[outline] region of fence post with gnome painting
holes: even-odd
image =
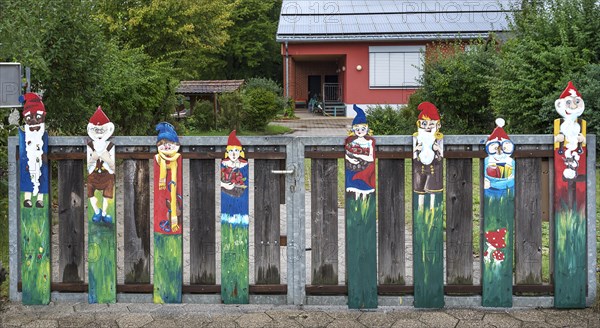
[[[236,135],[236,129],[230,133],[227,143],[225,158],[221,160],[220,170],[221,176],[221,246],[222,251],[221,262],[221,296],[224,304],[247,304],[249,300],[249,214],[248,181],[249,166],[240,142]]]
[[[87,131],[90,139],[87,144],[87,196],[90,203],[88,207],[88,257],[89,303],[114,303],[116,299],[116,255],[115,178],[115,146],[109,139],[113,134],[115,127],[99,106],[89,121]]]
[[[417,124],[418,130],[413,136],[413,209],[414,295],[414,306],[420,308],[443,308],[444,302],[443,277],[444,273],[443,262],[443,147],[443,136],[439,131],[441,124],[440,118],[437,108],[432,103],[424,102],[418,106],[419,112]]]
[[[24,101],[23,117],[24,125],[19,129],[20,187],[21,255],[22,303],[27,304],[48,304],[50,300],[50,284],[51,280],[50,259],[50,232],[49,167],[47,158],[48,150],[48,134],[45,128],[46,109],[39,96],[33,93],[27,93],[20,99]]]
[[[371,136],[364,111],[354,104],[354,109],[357,114],[353,121],[351,134],[345,141],[345,191],[346,237],[346,246],[348,289],[348,308],[376,308],[378,304],[377,294],[376,229],[376,198],[375,187],[376,183],[375,156],[375,139]]]
[[[183,191],[182,158],[179,152],[180,146],[177,134],[173,126],[165,122],[161,122],[155,127],[158,133],[157,142],[158,153],[154,157],[153,163],[154,171],[154,290],[153,295],[154,303],[181,303],[182,297],[183,273],[183,239],[182,235],[183,221]]]
[[[487,140],[485,146],[487,156],[484,161],[483,221],[483,227],[485,242],[483,254],[482,275],[482,305],[488,307],[512,307],[513,263],[513,238],[515,211],[515,162],[511,157],[514,151],[515,147],[503,128],[506,121],[500,118],[496,120],[497,126]]]
[[[554,305],[558,308],[573,308],[586,307],[586,280],[587,275],[586,254],[587,223],[586,212],[587,208],[586,199],[587,195],[586,162],[587,149],[586,144],[586,121],[578,118],[583,112],[585,108],[584,102],[580,94],[573,84],[569,82],[565,90],[555,102],[555,109],[562,118],[554,120],[554,170],[555,174],[554,205],[555,218],[554,277],[555,288],[554,293]]]

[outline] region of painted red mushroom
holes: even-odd
[[[500,262],[502,262],[505,258],[503,251],[497,250],[492,253],[492,257],[496,260]]]
[[[485,233],[485,237],[487,242],[490,245],[495,249],[501,249],[506,247],[505,237],[507,230],[506,228],[502,228],[495,231],[489,231]]]

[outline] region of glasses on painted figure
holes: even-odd
[[[514,152],[514,143],[510,140],[505,140],[501,142],[497,141],[491,142],[486,145],[486,153],[491,155],[503,153],[510,155]]]

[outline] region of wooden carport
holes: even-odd
[[[200,100],[207,100],[213,102],[214,111],[215,115],[218,111],[218,95],[224,93],[228,93],[236,91],[243,85],[244,80],[198,80],[194,81],[181,81],[175,92],[177,94],[189,97],[190,103],[190,110],[189,115],[191,115],[197,101]]]

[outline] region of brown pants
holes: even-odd
[[[114,197],[114,190],[115,178],[114,174],[111,174],[106,171],[101,172],[103,173],[93,172],[88,175],[87,182],[87,194],[88,198],[94,197],[95,191],[98,190],[103,190],[103,197],[111,199]]]

